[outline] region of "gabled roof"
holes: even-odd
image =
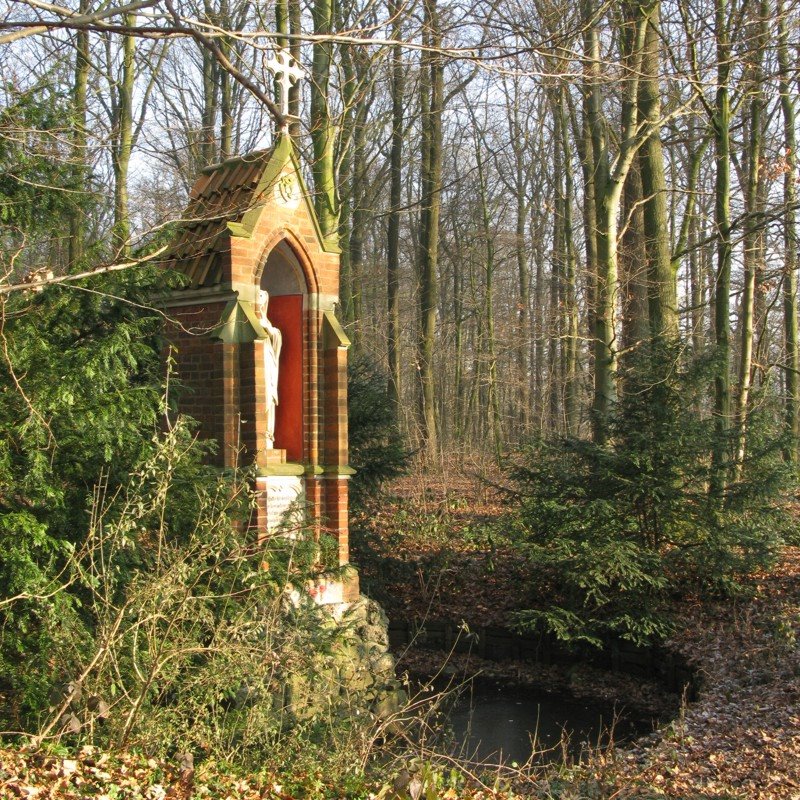
[[[165,266],[184,273],[189,277],[191,287],[212,286],[221,283],[223,266],[221,255],[229,249],[230,223],[240,222],[246,213],[262,202],[269,182],[261,180],[277,148],[270,148],[227,160],[204,169],[190,192],[190,201],[169,252]]]

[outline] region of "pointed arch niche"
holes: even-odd
[[[303,320],[308,288],[303,268],[294,250],[287,239],[283,237],[269,252],[264,260],[258,286],[269,293],[268,319],[281,331],[283,341],[279,366],[278,395],[275,424],[275,448],[285,450],[287,459],[293,462],[302,463],[306,461],[304,450],[304,414],[308,401],[303,392],[304,369],[307,362]]]

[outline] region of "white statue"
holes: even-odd
[[[279,360],[282,344],[282,334],[269,320],[267,314],[269,299],[268,291],[262,290],[258,291],[257,310],[259,322],[266,333],[266,337],[263,339],[264,361],[264,379],[267,414],[266,437],[266,449],[273,449],[274,444],[276,407],[278,403],[278,390]]]

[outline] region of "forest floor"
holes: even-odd
[[[676,718],[631,745],[603,754],[574,774],[576,794],[564,793],[564,797],[651,798],[740,798],[748,800],[800,800],[800,547],[786,547],[781,563],[770,572],[751,576],[745,596],[734,601],[707,602],[685,599],[676,607],[677,628],[668,646],[684,656],[701,677],[701,690],[696,701],[682,705]],[[513,612],[535,598],[526,591],[534,580],[513,548],[502,545],[503,532],[493,525],[503,510],[503,493],[480,481],[427,485],[421,498],[417,481],[407,479],[395,486],[396,507],[386,503],[370,523],[373,531],[382,530],[380,543],[367,534],[373,556],[370,569],[364,570],[364,583],[382,584],[381,598],[391,617],[463,620],[469,625],[507,625]],[[594,694],[611,701],[623,699],[642,710],[660,711],[669,706],[669,699],[650,683],[585,667],[567,671],[514,663],[500,666],[472,659],[473,668],[529,683],[579,695]],[[415,650],[405,657],[407,668],[420,672],[438,669],[437,655]],[[532,776],[527,789],[533,796],[554,797],[547,781]],[[389,566],[383,571],[374,556],[381,551]],[[525,792],[524,780],[515,785]],[[408,566],[398,571],[398,560]]]

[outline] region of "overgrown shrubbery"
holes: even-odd
[[[305,586],[321,555],[312,536],[277,537],[257,545],[247,527],[252,502],[247,474],[225,476],[204,464],[205,446],[196,441],[190,419],[166,420],[157,312],[146,310],[154,279],[130,274],[69,288],[52,287],[39,294],[17,295],[6,301],[0,343],[0,581],[0,730],[36,740],[137,747],[152,755],[187,751],[249,766],[273,763],[292,772],[292,759],[342,760],[341,774],[357,781],[373,731],[365,716],[352,719],[336,698],[345,691],[329,655],[341,644],[341,628],[308,599]],[[318,687],[322,707],[309,706],[306,686]]]
[[[709,381],[710,361],[698,360],[684,367],[677,353],[667,347],[649,347],[629,358],[622,396],[612,420],[608,446],[575,440],[544,441],[534,446],[514,472],[521,491],[517,533],[525,553],[539,571],[542,594],[551,598],[552,606],[521,613],[518,621],[525,627],[542,626],[562,639],[599,644],[610,634],[641,642],[662,638],[671,628],[666,602],[678,591],[734,592],[742,575],[770,564],[790,523],[777,500],[787,472],[780,456],[780,437],[755,413],[750,420],[750,452],[738,477],[731,468],[724,497],[711,496],[713,420],[700,413]]]
[[[129,482],[111,497],[97,499],[88,536],[66,565],[73,584],[61,590],[78,604],[73,624],[61,625],[59,641],[47,658],[18,665],[18,690],[31,682],[49,687],[48,699],[35,708],[32,693],[25,727],[43,737],[66,734],[74,740],[117,747],[132,746],[160,755],[181,750],[251,766],[261,764],[286,745],[286,727],[295,725],[291,739],[298,737],[298,698],[286,695],[286,687],[303,679],[314,682],[314,654],[329,651],[339,635],[310,601],[302,602],[311,566],[311,552],[300,539],[276,537],[257,546],[240,522],[248,517],[251,507],[246,475],[224,479],[201,464],[202,453],[185,422],[179,420],[176,426],[154,440],[152,453],[135,470]],[[301,717],[305,726],[320,716],[327,731],[334,730],[333,707]],[[293,601],[286,591],[294,582],[300,591]]]
[[[31,665],[46,662],[63,649],[65,632],[83,627],[83,594],[72,584],[67,592],[61,588],[77,579],[70,569],[75,553],[85,546],[94,484],[101,478],[110,493],[117,490],[136,463],[149,452],[159,413],[162,381],[157,338],[160,322],[155,312],[143,312],[142,305],[153,285],[153,275],[128,273],[124,276],[106,276],[69,288],[52,287],[40,293],[17,293],[3,299],[0,359],[0,577],[4,597],[0,609],[0,690],[12,717],[22,721],[46,704],[47,682]],[[15,597],[32,598],[30,602],[10,602]],[[124,294],[130,302],[117,299]]]

